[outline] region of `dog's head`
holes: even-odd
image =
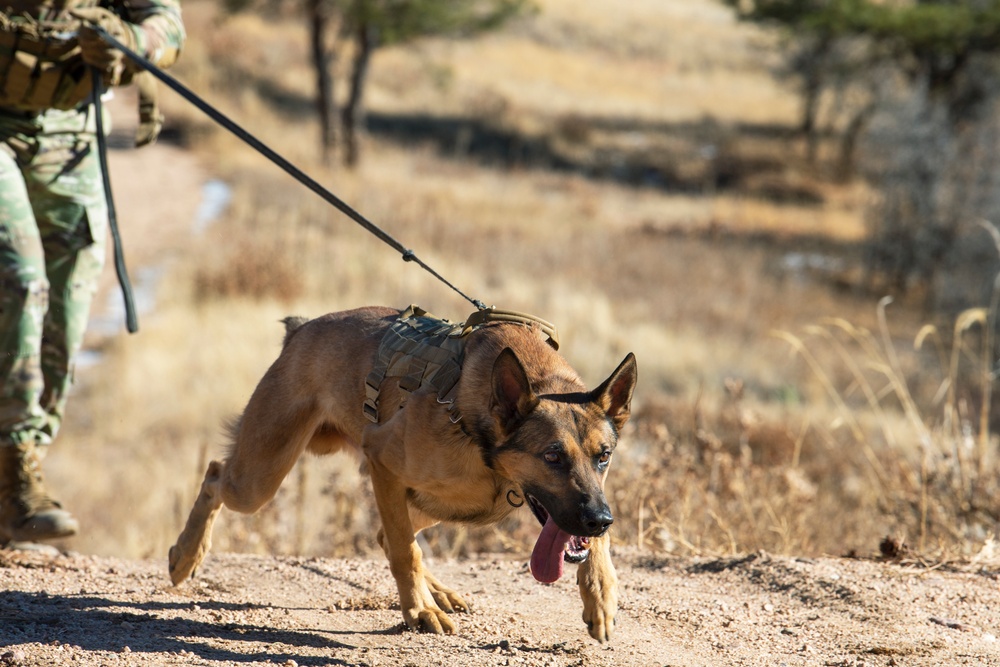
[[[604,484],[621,428],[628,419],[637,370],[635,357],[630,353],[605,382],[591,392],[538,393],[514,352],[507,348],[497,358],[493,366],[491,413],[501,437],[490,461],[495,469],[520,487],[531,509],[543,527],[531,557],[531,570],[537,580],[548,583],[556,581],[562,574],[562,561],[581,562],[588,557],[590,538],[605,535],[614,519],[604,493]]]

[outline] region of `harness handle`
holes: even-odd
[[[497,309],[493,306],[479,309],[468,317],[461,332],[455,335],[463,336],[468,334],[476,327],[489,322],[511,322],[524,325],[537,325],[548,338],[548,342],[554,350],[559,350],[559,339],[556,326],[547,321],[532,315],[515,311]]]

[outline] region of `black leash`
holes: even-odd
[[[113,243],[113,253],[116,272],[122,291],[125,309],[127,330],[131,333],[138,332],[138,324],[132,289],[126,268],[121,237],[118,226],[115,206],[111,186],[107,155],[107,140],[104,132],[102,94],[102,73],[97,67],[91,67],[93,105],[95,114],[98,154],[101,170],[109,222]]]
[[[157,78],[219,124],[273,162],[298,181],[368,231],[401,254],[404,261],[414,262],[480,310],[488,308],[481,300],[471,298],[438,273],[398,241],[280,155],[147,59],[127,47],[96,24],[90,24],[92,28],[112,45],[119,49],[134,62]]]

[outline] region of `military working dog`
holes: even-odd
[[[289,319],[283,349],[254,391],[244,412],[232,428],[233,442],[226,460],[211,462],[186,525],[169,555],[170,578],[178,585],[202,562],[210,546],[212,524],[221,507],[252,514],[269,501],[304,450],[324,455],[346,449],[357,451],[367,464],[382,525],[376,536],[397,583],[403,617],[408,627],[434,633],[453,633],[456,627],[449,614],[470,608],[458,593],[439,582],[423,565],[416,533],[441,521],[487,524],[498,522],[526,502],[543,527],[530,559],[530,570],[538,581],[553,583],[563,574],[563,561],[578,563],[577,580],[583,603],[583,618],[593,639],[607,641],[614,630],[617,607],[617,576],[610,557],[608,530],[614,519],[602,489],[622,427],[627,422],[638,368],[631,352],[605,381],[591,392],[557,350],[556,338],[533,318],[481,318],[481,324],[443,335],[442,340],[462,339],[454,381],[444,388],[420,375],[421,363],[406,362],[418,372],[386,372],[387,341],[405,315],[398,310],[378,306],[329,314],[307,322]]]

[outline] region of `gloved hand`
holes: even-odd
[[[85,62],[103,71],[108,78],[109,85],[118,85],[125,66],[126,58],[123,52],[106,41],[91,25],[96,24],[126,47],[135,50],[137,46],[137,40],[133,26],[108,9],[101,7],[71,9],[70,14],[84,22],[78,32],[78,42],[81,48],[82,57]]]

